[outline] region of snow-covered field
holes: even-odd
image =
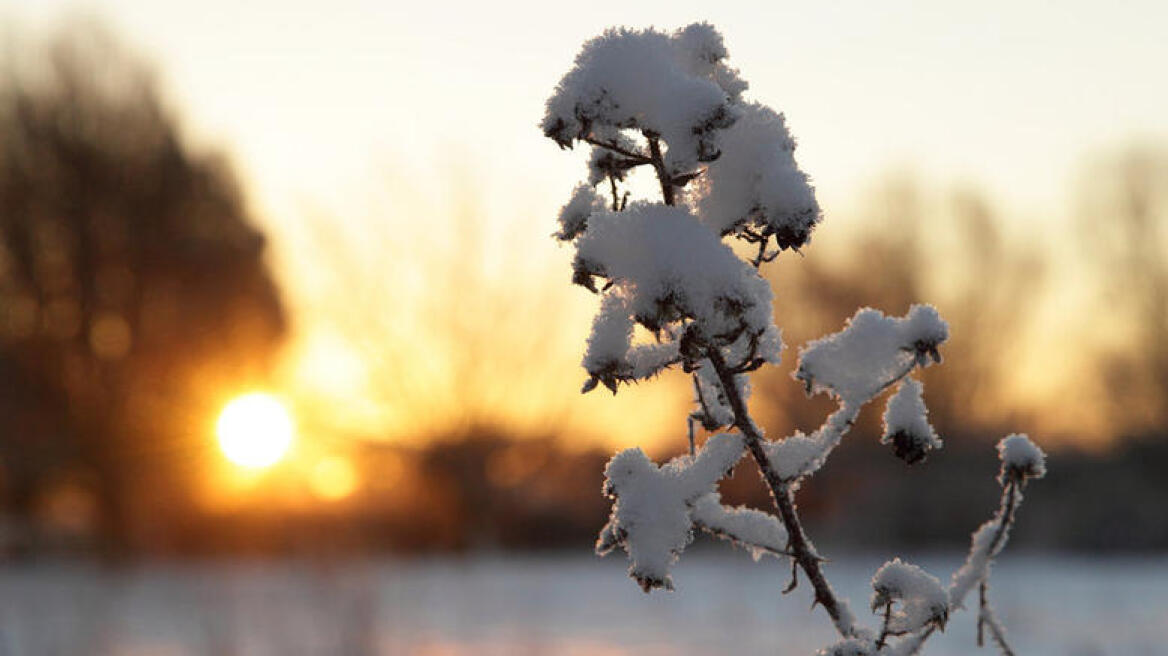
[[[770,559],[755,565],[744,553],[688,552],[674,572],[677,592],[645,595],[625,575],[621,558],[596,559],[583,548],[579,554],[538,556],[477,556],[464,559],[387,560],[326,564],[302,561],[149,564],[116,574],[83,564],[59,563],[0,569],[0,656],[75,654],[538,654],[809,654],[833,639],[823,611],[809,611],[810,594],[805,585],[786,597],[778,594],[787,577],[786,567]],[[1168,653],[1168,557],[1115,559],[1007,554],[995,570],[991,595],[1018,652],[1034,656],[1147,655]],[[884,559],[878,555],[850,555],[829,564],[829,577],[862,613],[869,595],[865,584]],[[965,611],[953,617],[946,633],[930,643],[928,655],[994,653],[975,649],[973,616]],[[954,558],[913,558],[944,580],[958,563]]]

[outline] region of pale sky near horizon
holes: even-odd
[[[581,174],[580,157],[561,154],[537,129],[545,99],[584,41],[611,25],[676,27],[706,19],[723,31],[733,64],[751,84],[750,96],[785,112],[800,144],[799,162],[813,177],[828,218],[853,211],[865,191],[890,170],[909,170],[932,185],[977,187],[1015,215],[1039,220],[1060,215],[1080,166],[1097,152],[1129,143],[1168,140],[1168,86],[1162,82],[1168,57],[1167,2],[865,2],[778,2],[604,1],[580,5],[527,2],[408,3],[343,0],[325,3],[290,0],[88,0],[0,0],[0,18],[36,32],[77,11],[98,17],[133,49],[154,61],[169,98],[197,142],[229,151],[265,224],[271,231],[285,282],[301,275],[293,244],[308,215],[329,217],[338,231],[361,231],[372,219],[424,223],[458,210],[451,188],[470,181],[483,224],[513,227],[537,217],[544,221],[527,257],[563,259],[547,238],[554,213]]]
[[[441,166],[451,149],[504,188],[513,173],[532,180],[523,186],[557,199],[575,173],[535,130],[547,94],[585,39],[611,24],[678,26],[697,19],[709,20],[724,32],[733,62],[752,83],[752,95],[785,111],[801,144],[800,160],[815,179],[828,207],[845,203],[882,170],[903,166],[947,182],[971,183],[1014,206],[1046,210],[1066,193],[1076,165],[1097,150],[1132,140],[1168,139],[1168,87],[1160,82],[1168,55],[1168,3],[912,2],[757,3],[593,2],[587,12],[567,11],[547,3],[402,3],[349,0],[326,3],[278,0],[176,2],[132,0],[0,0],[7,13],[33,25],[76,10],[99,16],[136,49],[155,59],[172,97],[196,136],[231,149],[263,205],[277,211],[296,196],[342,211],[383,169],[423,162]]]

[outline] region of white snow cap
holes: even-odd
[[[906,378],[900,385],[896,394],[889,399],[883,416],[884,430],[880,443],[893,444],[896,455],[910,464],[923,460],[930,450],[941,448],[942,442],[927,419],[927,410],[922,397],[923,385],[912,378]]]
[[[631,129],[658,134],[669,147],[664,160],[672,175],[689,172],[700,163],[718,157],[718,132],[732,125],[739,113],[734,106],[746,84],[722,62],[727,53],[718,32],[708,24],[699,23],[670,34],[653,29],[612,29],[585,43],[571,70],[561,80],[547,103],[547,110],[541,126],[545,134],[565,148],[604,129]]]
[[[1019,481],[1024,481],[1029,478],[1042,478],[1046,472],[1044,452],[1025,434],[1013,434],[1001,440],[997,446],[1001,463],[1001,471],[998,480],[1003,483],[1010,477],[1016,477]]]
[[[811,342],[801,349],[799,366],[794,374],[795,378],[804,382],[809,392],[829,391],[849,404],[862,404],[874,396],[895,377],[914,364],[921,366],[940,361],[938,346],[948,338],[948,325],[931,305],[914,305],[904,318],[887,317],[877,310],[866,307],[856,312],[842,331]]]
[[[898,602],[901,606],[894,610],[890,618],[889,627],[891,633],[913,632],[932,623],[943,629],[949,614],[949,596],[938,579],[917,566],[906,563],[897,558],[886,563],[877,571],[872,580],[874,592],[871,604],[873,611]]]
[[[751,228],[764,235],[774,235],[780,248],[798,248],[809,241],[811,231],[821,218],[821,212],[807,175],[800,170],[794,158],[795,142],[789,133],[783,116],[760,104],[752,103],[743,106],[741,118],[721,135],[722,156],[709,164],[704,175],[698,178],[690,197],[702,221],[721,234],[731,233],[740,228]]]
[[[691,506],[702,496],[712,492],[715,485],[741,457],[745,445],[738,434],[718,434],[710,437],[695,457],[682,456],[658,467],[639,448],[622,451],[611,459],[605,469],[605,492],[616,500],[609,521],[602,531],[596,547],[598,554],[605,555],[617,546],[623,546],[631,562],[629,573],[647,593],[652,588],[673,589],[669,570],[692,537]]]

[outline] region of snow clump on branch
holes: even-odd
[[[999,481],[1003,483],[1010,478],[1020,481],[1024,481],[1031,478],[1042,478],[1046,474],[1045,455],[1025,434],[1012,434],[999,442],[998,448],[1001,465]]]
[[[916,380],[907,377],[900,385],[897,393],[889,399],[883,418],[884,426],[884,433],[881,439],[882,444],[892,443],[896,456],[910,464],[914,464],[925,459],[929,451],[941,448],[942,442],[927,419],[928,410],[924,403],[922,394],[923,386]]]
[[[809,241],[811,231],[821,217],[820,209],[808,176],[800,170],[794,158],[795,142],[788,132],[783,115],[757,103],[743,106],[741,118],[722,135],[723,155],[708,167],[704,176],[698,180],[692,199],[703,222],[721,234],[752,230],[756,235],[775,236],[779,249],[798,248]]]
[[[948,619],[949,607],[948,594],[938,579],[916,566],[906,563],[897,558],[882,565],[873,577],[872,584],[874,592],[870,603],[873,611],[900,603],[899,609],[890,610],[885,630],[892,636],[918,630],[928,625],[933,624],[943,629]]]
[[[570,147],[575,140],[603,137],[603,129],[633,129],[657,135],[670,145],[663,163],[672,175],[681,174],[718,157],[717,132],[731,125],[740,115],[735,103],[746,85],[722,61],[727,55],[720,36],[710,25],[696,24],[669,35],[652,29],[642,30],[612,29],[585,44],[573,67],[558,84],[555,92],[548,100],[542,130],[562,147]]]
[[[885,316],[877,310],[863,307],[850,320],[843,331],[811,342],[800,350],[800,365],[794,375],[797,380],[803,381],[809,393],[829,391],[849,404],[863,404],[914,365],[925,366],[930,361],[940,363],[939,345],[948,339],[948,325],[931,305],[914,305],[903,319]]]
[[[638,448],[622,451],[611,459],[605,469],[605,493],[615,500],[609,522],[602,531],[596,547],[597,553],[605,555],[618,545],[625,549],[631,562],[629,573],[647,593],[652,588],[673,589],[669,570],[692,537],[692,504],[704,495],[711,493],[716,482],[725,476],[743,454],[742,436],[731,434],[719,434],[709,438],[696,456],[680,456],[661,466],[656,465]]]
[[[755,354],[768,361],[778,361],[781,343],[772,318],[772,293],[766,281],[685,209],[637,201],[623,212],[599,211],[589,217],[585,231],[576,241],[577,252],[574,262],[578,283],[595,290],[594,277],[606,278],[612,290],[606,294],[594,324],[583,365],[593,379],[614,390],[617,382],[635,380],[634,365],[627,360],[633,320],[656,334],[676,322],[689,321],[686,330],[694,340],[725,346],[743,337],[769,349]],[[677,335],[678,349],[684,348],[681,337]]]

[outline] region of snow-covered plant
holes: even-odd
[[[948,337],[948,325],[930,305],[916,305],[900,318],[861,308],[841,331],[803,346],[795,376],[810,394],[829,394],[839,406],[815,432],[768,440],[748,412],[749,373],[779,362],[783,342],[773,319],[771,288],[759,270],[783,251],[803,248],[822,217],[812,185],[794,160],[795,145],[782,114],[742,97],[748,86],[729,65],[721,35],[709,24],[695,23],[677,31],[613,29],[587,42],[548,100],[542,130],[564,149],[583,143],[591,148],[587,177],[560,212],[555,238],[575,246],[572,281],[602,296],[583,360],[586,393],[602,385],[616,394],[621,384],[646,380],[673,366],[692,376],[695,408],[687,420],[688,453],[658,466],[639,449],[622,450],[607,464],[604,491],[615,503],[595,548],[603,555],[622,547],[631,561],[629,573],[645,590],[674,587],[669,571],[698,529],[763,555],[791,559],[793,590],[801,570],[842,638],[820,654],[916,654],[977,586],[979,590],[979,644],[984,626],[1006,654],[1004,634],[986,599],[991,562],[1004,546],[1025,483],[1044,474],[1044,454],[1025,436],[1013,435],[1000,442],[1002,498],[999,512],[974,533],[970,555],[946,589],[935,576],[897,559],[885,564],[873,577],[872,609],[879,621],[878,629],[864,628],[825,578],[824,561],[803,529],[793,496],[803,481],[821,467],[868,402],[896,386],[885,410],[883,443],[911,465],[943,445],[928,421],[921,383],[910,377],[916,370],[942,362],[939,350]],[[777,514],[722,504],[716,485],[749,452],[772,496]],[[630,200],[629,172],[642,166],[652,171],[660,188],[660,200]],[[712,434],[698,448],[697,426]],[[637,325],[651,338],[635,339]]]

